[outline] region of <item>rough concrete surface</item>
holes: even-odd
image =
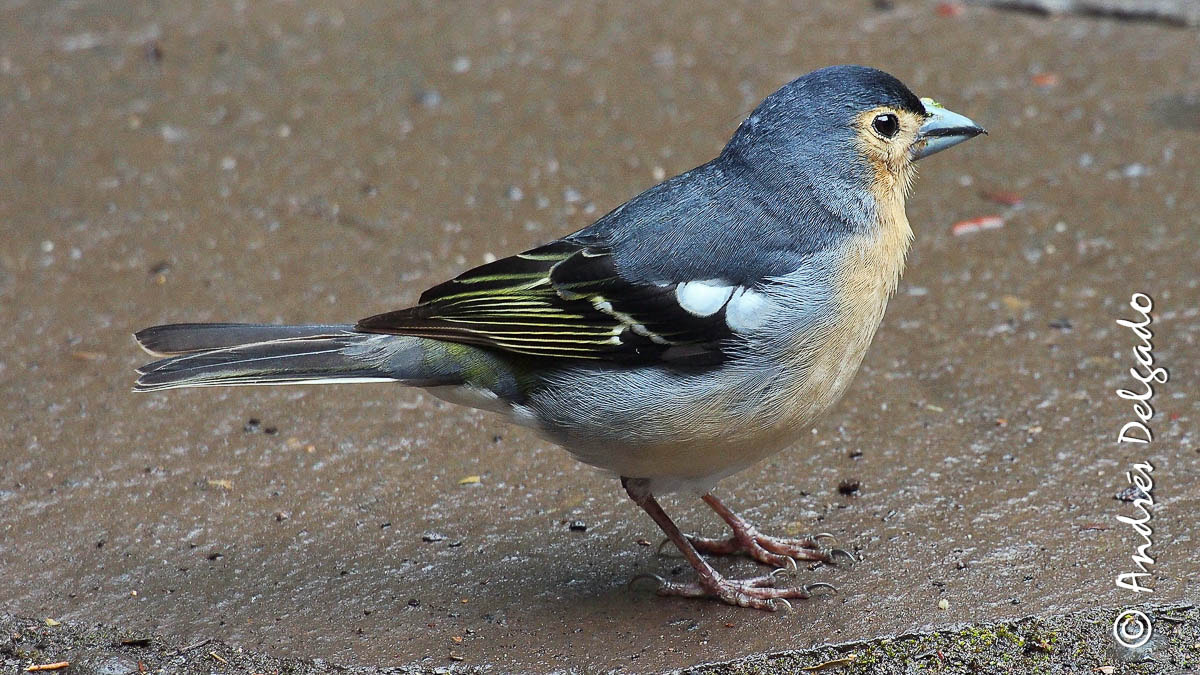
[[[1063,668],[1133,668],[1111,649],[1111,620],[1124,605],[1196,605],[1200,454],[1197,436],[1200,115],[1200,34],[1193,29],[1092,17],[1044,17],[943,3],[660,4],[80,2],[0,4],[0,323],[0,607],[12,632],[49,617],[76,631],[101,623],[120,636],[154,635],[172,649],[207,641],[275,663],[507,671],[656,671],[946,630],[1088,616],[1070,641],[1090,639],[1087,660],[1053,642],[1048,655]],[[689,575],[678,559],[654,555],[660,533],[617,486],[529,433],[412,391],[380,385],[183,391],[136,396],[128,392],[140,355],[128,334],[150,324],[183,320],[346,321],[408,304],[425,288],[493,255],[511,253],[583,226],[644,188],[712,157],[752,105],[793,76],[838,61],[877,65],[987,126],[992,134],[925,161],[908,209],[917,237],[905,277],[852,391],[792,449],[722,483],[718,492],[771,532],[830,531],[862,557],[859,565],[807,570],[802,578],[839,586],[782,616],[661,597],[625,585],[637,573]],[[1135,333],[1117,325],[1135,291],[1154,297],[1153,355],[1172,375],[1155,389],[1152,445],[1114,442],[1135,408],[1114,391],[1133,387]],[[1116,516],[1135,516],[1125,472],[1142,460],[1154,464],[1152,595],[1115,587],[1142,538]],[[678,497],[664,503],[685,529],[717,534],[719,526],[699,501]],[[1196,634],[1194,609],[1155,621],[1159,639]],[[1160,671],[1191,668],[1199,652],[1183,641]],[[953,223],[998,215],[1004,226],[955,236]],[[11,636],[1,662],[25,667],[19,640]],[[208,659],[212,671],[239,672],[239,666]],[[725,567],[747,575],[755,566],[732,560]]]
[[[1199,672],[1196,666],[1200,650],[1200,609],[1191,606],[1147,608],[1159,629],[1149,646],[1135,651],[1119,649],[1113,641],[1096,639],[1112,622],[1110,610],[1086,610],[1062,616],[1030,617],[998,623],[984,622],[934,631],[796,650],[755,654],[730,661],[700,665],[672,671],[708,675],[761,675],[829,671],[847,674],[968,673],[1035,673],[1049,675],[1080,672],[1146,674]],[[104,625],[47,624],[39,620],[0,616],[0,629],[9,635],[0,647],[0,666],[19,668],[28,664],[68,663],[72,674],[97,675],[101,673],[160,672],[194,675],[215,672],[284,673],[299,675],[410,673],[492,672],[498,670],[490,665],[451,660],[449,665],[422,667],[415,664],[388,667],[348,666],[319,659],[277,657],[208,639],[186,644],[175,637],[118,630]]]

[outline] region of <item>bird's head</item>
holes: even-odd
[[[878,69],[843,64],[818,70],[790,82],[764,100],[740,126],[722,156],[740,159],[779,192],[814,196],[824,208],[848,220],[870,219],[882,199],[898,199],[901,206],[919,159],[986,132],[968,118],[946,109],[931,99],[920,99],[896,78]]]

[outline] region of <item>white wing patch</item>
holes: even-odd
[[[730,329],[736,332],[748,332],[761,327],[766,322],[770,302],[764,294],[741,287],[738,287],[732,294],[726,306],[726,322]]]
[[[677,285],[675,291],[676,299],[680,306],[690,314],[700,317],[708,317],[720,311],[725,305],[737,287],[729,285],[721,280],[707,280],[686,282]]]
[[[730,329],[736,332],[748,332],[761,327],[766,322],[770,302],[765,294],[740,286],[731,285],[721,280],[705,280],[680,283],[675,290],[676,298],[682,308],[696,317],[706,317],[714,315],[724,309],[726,322]]]

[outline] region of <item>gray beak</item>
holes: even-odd
[[[984,129],[968,118],[945,108],[931,98],[922,98],[921,100],[930,116],[924,124],[920,127],[916,143],[912,146],[912,159],[917,160],[933,154],[979,135],[988,133]]]

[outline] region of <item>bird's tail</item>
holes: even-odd
[[[176,324],[156,326],[137,332],[135,337],[141,347],[153,356],[166,357],[140,367],[134,391],[151,391],[183,387],[300,384],[381,381],[401,381],[409,384],[428,385],[445,377],[425,372],[422,339],[409,337],[355,332],[352,325],[278,325],[221,323],[217,324]]]

